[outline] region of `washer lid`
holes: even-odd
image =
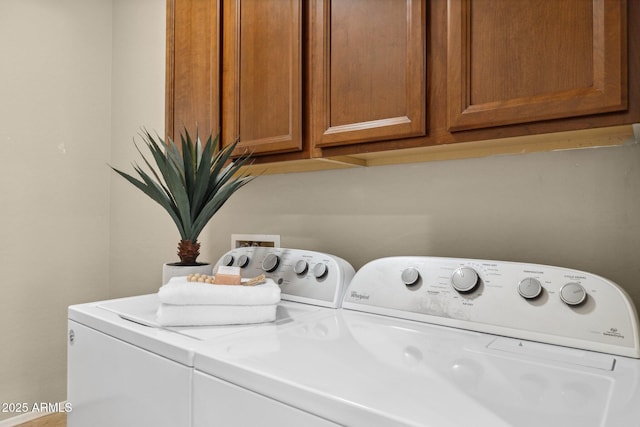
[[[276,321],[272,323],[240,325],[185,327],[161,327],[156,321],[156,313],[159,303],[157,294],[144,295],[70,306],[69,311],[69,319],[93,328],[106,334],[188,366],[193,366],[194,348],[209,341],[217,339],[222,336],[233,334],[255,328],[272,328],[276,324],[288,323],[297,318],[332,309],[310,305],[284,301],[278,305]]]
[[[586,351],[536,343],[532,352],[504,350],[504,341],[496,348],[489,347],[499,336],[346,310],[338,310],[271,329],[254,330],[222,338],[199,349],[194,360],[195,369],[340,424],[354,426],[389,425],[414,426],[513,426],[584,427],[633,425],[640,416],[640,361],[620,356],[599,355],[616,360],[614,370],[607,370],[605,362],[588,367],[576,362],[584,359]],[[560,358],[553,358],[554,350],[563,354]]]
[[[124,298],[105,301],[96,303],[96,306],[103,309],[114,313],[125,319],[145,326],[156,327],[160,327],[156,320],[156,313],[158,308],[159,302],[156,294],[152,294],[136,297]]]
[[[116,300],[82,304],[70,306],[68,310],[68,319],[92,328],[107,335],[144,349],[150,352],[170,359],[187,366],[193,366],[193,355],[194,339],[163,329],[149,326],[150,321],[146,317],[157,302],[157,298],[154,294],[125,298]],[[136,321],[129,320],[122,317],[118,310],[119,305],[127,308],[122,310],[128,312]]]

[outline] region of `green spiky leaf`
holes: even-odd
[[[237,141],[227,147],[219,148],[219,139],[209,136],[203,147],[198,134],[194,142],[186,128],[180,139],[180,146],[171,140],[165,141],[157,135],[153,136],[145,129],[140,134],[154,162],[147,159],[136,143],[136,147],[149,173],[134,163],[134,169],[139,178],[109,166],[117,173],[165,209],[176,225],[182,239],[195,242],[203,229],[216,213],[236,191],[251,181],[254,177],[240,172],[241,168],[251,163],[251,155],[246,154],[234,159],[231,156],[237,145]]]

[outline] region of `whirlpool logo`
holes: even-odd
[[[356,291],[352,291],[350,294],[351,299],[357,300],[359,301],[363,300],[367,300],[371,297],[370,296],[366,294],[362,294]]]

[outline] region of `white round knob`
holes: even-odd
[[[578,283],[574,282],[570,282],[562,286],[560,290],[560,297],[562,301],[571,306],[575,306],[580,304],[585,301],[587,295],[586,291],[583,286]]]
[[[419,271],[415,268],[413,267],[409,267],[402,272],[401,279],[405,285],[410,286],[414,285],[419,281],[420,277]]]
[[[246,255],[240,255],[242,256],[238,257],[237,265],[242,268],[246,267],[248,265],[250,260],[248,256]]]
[[[323,263],[319,263],[314,266],[313,270],[313,274],[315,278],[321,278],[327,274],[328,270],[328,268],[326,264]]]
[[[278,256],[274,254],[268,254],[265,258],[262,263],[262,269],[267,272],[272,272],[277,269],[280,260]]]
[[[473,269],[469,267],[460,267],[454,271],[451,277],[451,283],[454,288],[459,292],[470,292],[474,290],[478,284],[479,280],[477,272]]]
[[[233,264],[234,260],[234,259],[233,255],[229,254],[228,254],[224,256],[222,260],[222,264],[225,266],[230,266]]]
[[[301,275],[307,272],[308,268],[308,263],[304,260],[298,260],[294,266],[294,272],[299,275]]]
[[[518,289],[519,294],[526,299],[533,299],[537,297],[541,294],[542,290],[542,285],[537,279],[533,278],[525,278],[519,282]]]

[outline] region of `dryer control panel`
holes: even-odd
[[[640,350],[637,313],[628,295],[616,284],[604,278],[582,271],[543,265],[500,261],[431,257],[391,257],[372,261],[358,271],[347,290],[343,304],[345,308],[523,339],[640,358]]]
[[[243,247],[231,250],[221,257],[214,267],[214,273],[220,265],[241,267],[242,278],[249,278],[264,274],[275,281],[281,287],[281,299],[286,300],[300,302],[329,307],[340,307],[343,299],[345,290],[355,273],[354,268],[346,261],[336,256],[318,252],[298,249],[255,247]]]

